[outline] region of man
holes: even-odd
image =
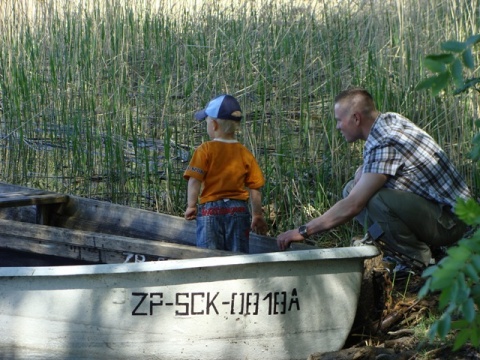
[[[344,189],[344,197],[323,214],[300,227],[280,234],[277,238],[279,249],[284,250],[294,241],[302,241],[313,234],[324,232],[355,218],[369,228],[370,235],[385,252],[399,255],[421,268],[429,265],[432,258],[431,247],[451,245],[460,239],[466,230],[466,225],[455,216],[453,208],[458,198],[466,199],[472,196],[465,182],[440,147],[429,135],[403,116],[395,113],[382,113],[376,109],[372,96],[365,89],[354,88],[341,92],[335,99],[334,111],[337,127],[348,143],[364,139],[363,165],[358,169],[354,179]]]

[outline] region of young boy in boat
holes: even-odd
[[[211,140],[200,145],[195,151],[188,167],[183,176],[188,182],[188,204],[184,215],[187,220],[197,219],[196,242],[198,247],[248,253],[249,249],[249,234],[251,230],[264,235],[268,229],[261,207],[261,189],[265,182],[262,172],[253,154],[242,144],[236,140],[235,133],[242,118],[242,112],[239,103],[233,96],[225,94],[212,99],[204,109],[195,113],[195,118],[200,121],[205,120],[207,124],[207,132]],[[249,197],[251,206],[252,217],[248,205]],[[200,203],[197,208],[197,199]]]

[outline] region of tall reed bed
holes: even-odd
[[[193,149],[206,139],[204,124],[193,121],[192,114],[214,96],[225,91],[240,99],[246,115],[239,137],[257,157],[265,173],[264,203],[273,235],[321,213],[340,198],[342,187],[361,162],[362,144],[347,145],[335,129],[332,99],[340,90],[353,85],[364,86],[372,92],[381,110],[403,113],[429,132],[442,144],[465,175],[477,195],[480,180],[476,170],[465,156],[475,132],[478,104],[474,93],[456,98],[447,93],[435,98],[428,93],[414,92],[414,87],[426,74],[420,61],[426,53],[439,52],[439,43],[448,39],[461,39],[478,32],[479,2],[470,0],[302,1],[165,1],[143,0],[131,1],[3,0],[0,5],[0,79],[2,86],[1,150],[0,173],[3,181],[102,199],[179,215],[183,213],[186,200],[186,183],[181,177]],[[341,244],[356,230],[348,224],[329,235],[334,245]]]

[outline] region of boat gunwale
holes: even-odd
[[[32,277],[67,276],[94,275],[152,272],[172,270],[177,270],[219,267],[265,263],[299,262],[310,261],[335,260],[335,261],[373,258],[379,254],[378,249],[372,245],[367,246],[302,250],[256,254],[243,254],[221,257],[214,257],[190,259],[180,259],[174,260],[131,263],[109,264],[70,265],[62,266],[10,267],[0,268],[0,278],[11,277],[23,277],[28,276]]]

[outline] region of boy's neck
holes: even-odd
[[[220,131],[215,131],[214,135],[214,139],[219,140],[232,141],[236,141],[236,139],[235,134],[227,134]]]
[[[235,137],[216,137],[212,140],[214,141],[229,142],[238,142]]]

